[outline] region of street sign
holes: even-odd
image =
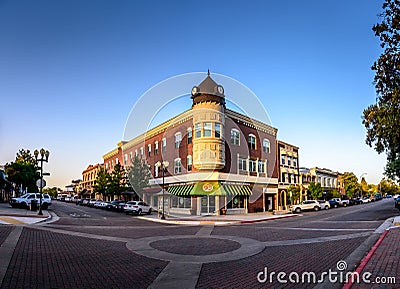
[[[50,173],[43,173],[43,176],[50,176]]]
[[[43,181],[42,179],[38,179],[36,183],[36,184],[39,189],[44,187],[46,186],[46,182],[43,178]]]

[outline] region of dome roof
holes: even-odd
[[[194,86],[192,90],[192,93],[193,105],[200,102],[208,101],[217,102],[224,105],[225,107],[225,99],[224,90],[223,86],[218,84],[211,78],[210,73],[208,70],[207,76],[198,86]]]

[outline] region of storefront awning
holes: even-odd
[[[197,196],[209,196],[207,195],[216,196],[236,196],[234,195],[248,196],[252,194],[250,187],[247,185],[237,184],[221,184],[217,182],[199,182],[199,183],[188,185],[171,186],[166,190],[171,194],[182,197]]]

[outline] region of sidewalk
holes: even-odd
[[[159,214],[154,214],[146,216],[138,216],[138,218],[149,221],[170,224],[195,225],[226,225],[241,224],[262,222],[274,220],[278,219],[289,218],[298,216],[298,214],[286,213],[288,214],[279,214],[271,215],[267,213],[247,213],[249,214],[227,215],[202,215],[198,216],[186,215],[167,215],[165,221],[161,219]]]
[[[363,274],[371,274],[367,281],[370,281],[367,288],[399,288],[400,284],[400,261],[400,216],[398,216],[393,219],[393,225],[384,231],[379,239],[362,261],[356,270],[360,277],[360,282],[355,282],[354,284],[348,283],[342,288],[349,289],[349,288],[358,289],[366,288],[366,283],[362,278]]]
[[[22,224],[31,224],[41,222],[52,217],[47,210],[42,210],[43,215],[41,216],[38,215],[38,211],[32,211],[24,209],[18,208],[12,208],[8,203],[2,203],[0,206],[0,224],[11,224],[15,225]]]

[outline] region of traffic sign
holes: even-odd
[[[44,187],[46,186],[46,182],[43,178],[43,181],[42,179],[38,179],[36,183],[36,184],[39,189]]]

